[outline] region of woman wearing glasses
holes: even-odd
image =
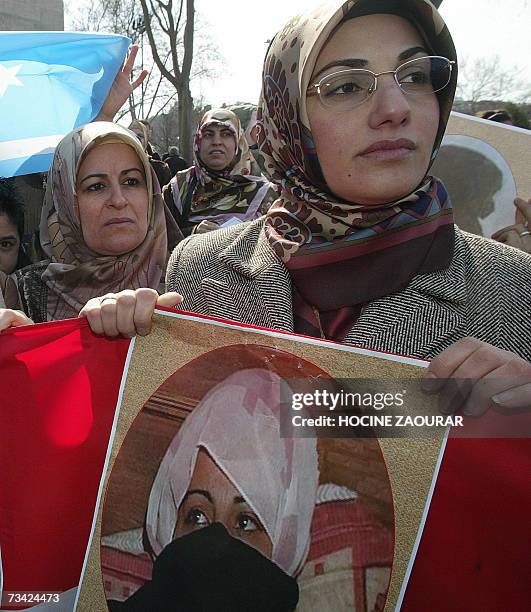
[[[473,379],[460,403],[466,412],[478,414],[493,406],[514,410],[529,405],[531,393],[531,259],[527,254],[461,231],[453,223],[451,203],[441,182],[428,173],[437,153],[450,112],[457,79],[456,53],[449,32],[435,8],[425,0],[361,0],[346,2],[336,1],[291,20],[272,42],[264,63],[259,143],[265,169],[282,192],[263,219],[178,244],[168,266],[167,285],[188,310],[254,324],[432,360],[425,385],[439,390],[449,377]],[[133,315],[123,316],[121,295],[105,302],[105,318],[97,300],[90,301],[83,311],[96,333],[133,334],[148,328],[156,296],[138,295]]]

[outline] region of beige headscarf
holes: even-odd
[[[159,193],[153,193],[152,172],[148,158],[136,136],[126,129],[116,124],[107,122],[92,122],[67,134],[56,148],[52,167],[49,173],[40,227],[41,245],[51,261],[42,275],[42,281],[48,287],[47,320],[54,320],[75,317],[89,299],[112,292],[143,287],[158,288],[167,258],[167,238],[163,199]],[[144,168],[148,194],[148,230],[144,241],[131,252],[117,256],[101,255],[89,249],[84,240],[81,227],[76,192],[76,178],[79,167],[85,155],[94,147],[106,143],[122,143],[132,147],[138,156]]]
[[[310,545],[310,530],[318,483],[318,462],[315,438],[280,437],[280,398],[289,396],[287,385],[276,373],[259,369],[247,369],[233,374],[213,388],[188,417],[171,443],[161,463],[150,494],[146,518],[146,530],[149,541],[156,556],[172,541],[179,508],[192,479],[199,449],[203,447],[239,491],[259,518],[272,542],[272,560],[289,575],[298,575],[305,561]]]

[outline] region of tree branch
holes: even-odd
[[[177,95],[177,91],[175,91],[166,101],[163,106],[159,109],[157,111],[153,118],[157,117],[166,107]]]
[[[180,3],[179,9],[179,13],[175,24],[175,32],[177,33],[179,31],[182,14],[183,10],[184,4],[183,0],[181,0]]]
[[[154,103],[157,98],[158,92],[162,83],[164,79],[163,75],[161,74],[154,93],[152,97],[150,106],[146,117],[150,117],[153,107]],[[169,52],[165,57],[164,63],[166,64],[167,61],[169,56]],[[159,111],[157,112],[160,112],[160,108]]]
[[[182,73],[185,80],[188,81],[190,74],[193,58],[194,24],[195,13],[194,8],[194,0],[186,0],[187,11],[186,14],[186,23],[183,42],[184,44],[184,53],[182,67]]]
[[[177,88],[179,82],[179,78],[168,70],[161,60],[155,41],[147,6],[146,0],[140,0],[143,12],[145,25],[149,40],[153,58],[159,70],[164,77]],[[172,50],[172,56],[173,54],[173,48]]]
[[[153,3],[153,0],[150,0],[150,3],[152,11],[152,15],[154,15],[158,22],[161,29],[164,33],[168,35],[169,33],[169,26],[166,20],[165,24],[163,24],[158,11],[155,7]],[[165,7],[166,6],[162,2],[158,1],[159,6]],[[165,16],[164,11],[163,9],[162,14],[164,16]]]

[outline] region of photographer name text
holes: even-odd
[[[457,415],[414,415],[416,416],[405,415],[321,415],[317,417],[305,417],[301,415],[293,415],[291,420],[293,427],[408,427],[436,427],[463,426],[463,416]]]

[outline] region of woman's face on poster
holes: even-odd
[[[187,492],[182,501],[178,511],[177,521],[174,532],[174,540],[198,529],[207,527],[215,522],[222,523],[232,537],[237,538],[256,549],[269,559],[272,555],[272,542],[261,522],[244,497],[204,449],[200,449],[198,453],[193,474]]]

